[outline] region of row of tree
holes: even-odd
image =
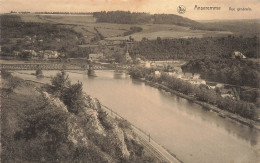
[[[220,109],[230,111],[228,112],[234,113],[247,118],[253,119],[257,118],[256,115],[256,107],[254,104],[243,101],[236,101],[230,98],[224,98],[215,90],[209,89],[204,85],[197,86],[193,85],[188,82],[169,76],[165,73],[163,73],[159,76],[155,76],[152,72],[151,69],[139,68],[133,68],[129,70],[130,74],[133,78],[144,78],[155,83],[159,83],[164,85],[170,88],[171,89],[181,92],[187,95],[189,95],[194,94],[197,100],[198,100],[209,103],[213,105],[217,105]]]
[[[144,13],[130,12],[129,10],[128,12],[124,11],[111,11],[105,12],[107,11],[104,11],[100,12],[94,12],[93,15],[96,19],[97,22],[115,23],[118,24],[133,24],[148,23],[151,21],[151,17],[150,14]]]

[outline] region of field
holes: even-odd
[[[253,20],[224,20],[200,22],[202,23],[208,27],[215,27],[220,29],[232,31],[234,34],[235,35],[246,37],[259,36],[260,26],[260,21],[256,19],[257,20],[251,19]]]
[[[94,26],[106,39],[111,40],[125,40],[129,38],[129,36],[124,36],[124,32],[130,31],[130,27],[134,26],[141,27],[143,30],[140,32],[132,34],[131,37],[136,41],[140,41],[144,37],[145,37],[151,40],[158,38],[156,37],[167,38],[184,38],[195,37],[199,38],[204,37],[215,37],[224,36],[232,34],[232,32],[226,31],[214,31],[196,30],[192,30],[188,27],[179,26],[175,25],[157,24],[123,24],[101,23],[96,23],[95,18],[91,16],[75,15],[43,15],[27,14],[23,14],[25,15],[20,15],[23,21],[28,22],[32,22],[51,23],[60,24],[70,26],[76,31],[82,33],[86,38],[90,38],[94,36],[96,31],[94,30]]]

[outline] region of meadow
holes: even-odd
[[[144,37],[150,40],[154,40],[158,37],[165,38],[188,38],[195,37],[199,38],[204,37],[215,37],[226,36],[234,33],[227,31],[215,31],[197,30],[193,30],[188,27],[174,25],[168,24],[122,24],[104,23],[100,23],[96,22],[96,20],[93,16],[85,15],[45,15],[27,14],[19,15],[25,23],[26,22],[52,23],[69,26],[77,32],[82,33],[86,38],[90,38],[94,36],[95,32],[94,27],[103,35],[105,39],[112,40],[128,40],[130,35],[135,41],[141,41]],[[129,29],[134,26],[144,29],[140,32],[134,33],[124,37],[124,33],[131,30]]]

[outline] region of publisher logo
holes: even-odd
[[[180,14],[184,14],[186,11],[186,7],[182,5],[179,5],[177,8],[178,13]]]

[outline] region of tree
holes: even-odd
[[[71,85],[68,89],[67,87],[62,95],[62,99],[64,103],[68,108],[68,111],[76,114],[80,112],[83,109],[84,105],[83,92],[82,83],[78,83]]]
[[[18,87],[21,83],[21,79],[17,77],[10,76],[7,80],[6,88],[7,87],[6,89],[8,94],[9,93],[10,93],[14,91],[14,89]]]
[[[121,54],[120,55],[119,53],[115,55],[115,61],[118,63],[122,63],[123,64],[127,62],[125,55]]]
[[[3,79],[7,79],[11,77],[12,76],[10,72],[9,72],[4,69],[2,69],[1,72],[1,76]]]
[[[68,76],[64,70],[63,70],[59,73],[57,73],[57,75],[55,77],[51,78],[51,82],[53,91],[59,95],[59,96],[64,92],[65,88],[66,88],[70,87],[71,83]]]
[[[134,38],[131,36],[129,36],[129,40],[130,42],[134,42]]]
[[[38,68],[36,71],[35,75],[38,77],[43,77],[43,73],[41,69]]]

